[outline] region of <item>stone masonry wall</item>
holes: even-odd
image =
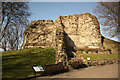
[[[65,29],[65,31],[72,40],[74,42],[75,46],[79,47],[80,48],[87,46],[90,48],[103,48],[102,44],[101,43],[101,39],[100,32],[99,21],[98,23],[97,18],[89,13],[85,13],[83,14],[77,14],[66,16],[62,16],[62,22],[65,27],[64,31]]]
[[[66,16],[61,16],[62,25],[60,26],[64,27],[64,30],[67,35],[68,35],[66,39],[67,39],[68,45],[68,47],[72,47],[75,46],[81,48],[86,47],[84,46],[88,46],[90,48],[103,48],[102,44],[101,43],[101,37],[99,23],[97,20],[97,18],[89,13],[84,13],[82,14],[77,14]],[[43,20],[33,21],[29,27],[25,32],[24,35],[24,39],[23,43],[22,48],[28,48],[43,47],[43,48],[47,47],[51,47],[55,48],[56,46],[55,39],[56,35],[56,31],[59,25],[56,25],[58,24],[56,23],[61,21],[58,19],[54,22],[51,20]],[[72,42],[74,43],[71,43]]]
[[[63,35],[64,31],[64,27],[62,25],[61,20],[61,16],[56,20],[55,24],[56,22],[56,49],[55,47],[56,51],[56,63],[55,61],[56,64],[60,62],[63,62],[64,65],[68,65],[67,54],[66,53],[64,39],[64,33]]]
[[[36,48],[40,47],[43,48],[50,47],[55,48],[56,44],[55,40],[56,34],[56,26],[55,26],[53,21],[51,20],[40,20],[36,21],[33,21],[27,30],[24,32],[23,43],[21,48],[23,49],[26,48]]]
[[[33,21],[27,30],[24,32],[23,43],[21,47],[22,49],[31,48],[40,48],[38,47],[45,48],[49,48],[47,47],[55,48],[56,50],[56,63],[61,62],[65,63],[63,64],[68,64],[67,62],[67,58],[69,54],[69,51],[75,46],[81,48],[83,48],[87,46],[89,48],[98,48],[102,49],[103,47],[102,43],[101,42],[101,37],[99,24],[96,17],[92,15],[89,13],[85,13],[81,14],[77,14],[66,16],[59,16],[54,23],[52,20],[43,20]],[[66,52],[67,50],[67,54]]]

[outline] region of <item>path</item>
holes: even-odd
[[[70,72],[68,72],[56,75],[43,77],[40,77],[37,79],[42,78],[118,78],[118,64],[108,64],[110,65],[98,66],[92,66],[87,68],[81,69],[77,69]]]

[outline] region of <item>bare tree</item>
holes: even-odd
[[[116,37],[114,36],[120,37],[120,26],[118,26],[118,23],[120,23],[118,18],[120,17],[119,13],[120,9],[118,7],[120,6],[119,2],[98,2],[98,4],[94,10],[94,12],[97,16],[98,17],[101,24],[102,25],[104,26],[103,29],[106,34],[107,31],[108,34],[106,35],[109,35],[111,37]]]
[[[1,46],[3,46],[3,44],[5,44],[6,41],[6,49],[4,47],[4,50],[8,50],[7,49],[11,50],[18,49],[22,41],[23,33],[24,31],[27,27],[29,23],[28,18],[30,15],[28,3],[24,2],[2,2],[2,11],[1,9],[2,13],[2,16],[0,24],[1,24],[0,31],[1,35],[0,36],[0,40],[2,44]]]

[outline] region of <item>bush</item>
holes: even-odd
[[[78,60],[74,60],[70,62],[70,64],[73,68],[77,69],[75,68],[81,68],[79,67],[83,65],[83,63],[82,59],[76,59]]]
[[[50,74],[55,74],[65,72],[67,68],[68,67],[64,68],[66,67],[62,64],[64,63],[59,63],[57,64],[45,65],[45,74],[52,75]]]
[[[79,48],[78,51],[84,51],[84,49],[83,48]]]
[[[111,51],[111,49],[107,49],[107,51]]]

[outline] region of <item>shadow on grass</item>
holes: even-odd
[[[15,52],[17,51],[14,51],[13,50],[13,54],[11,50],[11,53],[5,52],[7,53],[3,53],[2,58],[2,77],[5,78],[1,80],[15,80],[19,78],[29,77],[28,78],[31,76],[34,76],[34,72],[32,68],[32,66],[43,66],[47,64],[51,64],[55,62],[55,56],[54,49],[35,49],[34,51],[32,50],[28,51],[24,53],[24,51],[27,51],[25,50],[20,50],[16,53],[14,53]],[[28,52],[30,53],[27,53]]]

